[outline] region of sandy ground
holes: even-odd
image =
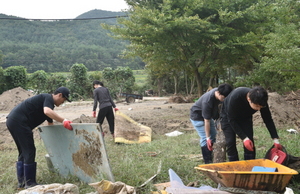
[[[135,121],[151,128],[153,135],[160,135],[177,130],[181,131],[188,130],[194,130],[189,120],[189,110],[193,103],[186,103],[184,97],[166,97],[162,98],[156,97],[144,97],[144,100],[136,100],[136,102],[129,104],[124,102],[117,102],[116,105],[120,111],[130,117]],[[300,133],[300,114],[299,110],[300,104],[300,91],[296,92],[292,92],[284,96],[274,93],[269,93],[269,104],[276,127],[284,129],[291,128],[298,130]],[[0,149],[3,144],[13,141],[5,125],[6,116],[12,108],[22,101],[32,96],[30,92],[20,88],[16,88],[12,90],[4,92],[0,97]],[[92,111],[93,101],[84,101],[82,102],[71,102],[55,108],[56,112],[63,117],[73,121],[75,123],[91,123],[95,122],[95,118],[92,117]],[[263,125],[262,119],[261,119],[259,114],[254,114],[254,125]],[[103,129],[105,133],[108,133],[108,127],[106,119],[103,124]],[[116,117],[116,123],[122,121]],[[132,126],[123,126],[128,129],[132,128]]]

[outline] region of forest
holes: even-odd
[[[120,67],[129,67],[132,69],[142,69],[145,65],[139,58],[125,59],[121,57],[123,51],[128,43],[128,41],[116,40],[108,35],[108,30],[103,29],[101,23],[112,24],[116,24],[117,16],[122,17],[127,17],[126,13],[122,12],[114,12],[99,10],[92,10],[82,14],[72,20],[52,20],[48,21],[42,20],[28,20],[22,18],[0,14],[0,57],[0,65],[4,68],[12,66],[24,66],[30,74],[40,69],[46,72],[68,72],[71,66],[76,63],[84,64],[90,71],[100,71],[107,67],[115,68]]]
[[[78,20],[64,21],[37,21],[1,19],[0,32],[1,43],[0,48],[0,61],[4,70],[10,66],[24,66],[29,74],[39,70],[47,72],[67,72],[75,64],[84,65],[88,71],[102,71],[108,67],[113,71],[118,68],[145,69],[147,73],[147,89],[153,89],[158,95],[169,94],[196,94],[200,97],[209,88],[225,82],[231,84],[235,87],[244,86],[249,87],[260,85],[272,92],[283,93],[300,89],[300,2],[296,0],[240,0],[236,1],[228,0],[221,1],[217,0],[154,0],[150,1],[132,0],[125,0],[129,6],[127,12],[117,13],[94,10],[78,16]],[[101,20],[94,17],[109,17],[117,15],[121,17]],[[6,70],[3,75],[13,75]],[[10,18],[13,16],[1,16]]]

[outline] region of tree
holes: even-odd
[[[69,83],[68,81],[70,91],[71,91],[72,98],[77,99],[83,99],[89,97],[91,97],[92,86],[89,82],[88,80],[87,69],[84,64],[74,64],[70,69],[71,75]]]
[[[6,86],[5,90],[9,90],[17,87],[21,87],[24,89],[26,89],[27,79],[27,72],[25,67],[21,66],[12,66],[10,67],[9,67],[4,70],[4,74]]]
[[[126,56],[140,56],[146,64],[146,68],[153,70],[162,75],[168,70],[191,72],[196,79],[198,88],[198,94],[201,95],[203,90],[203,82],[206,78],[217,77],[227,73],[227,68],[232,68],[242,73],[246,73],[253,68],[253,61],[258,61],[263,51],[263,47],[260,38],[270,31],[263,31],[266,29],[273,30],[271,18],[276,15],[276,11],[269,10],[275,6],[272,3],[276,4],[276,0],[272,1],[247,0],[237,1],[226,0],[222,1],[216,0],[170,0],[162,1],[158,0],[143,2],[139,0],[127,0],[127,3],[132,6],[130,10],[130,19],[122,18],[118,20],[121,25],[109,26],[111,25],[102,25],[107,29],[111,30],[113,36],[120,39],[129,40],[131,44],[128,47]]]
[[[38,70],[31,74],[28,79],[28,84],[30,89],[33,89],[34,92],[38,94],[41,93],[45,93],[47,90],[47,86],[49,85],[48,78],[48,74],[43,70]]]
[[[0,67],[0,94],[1,94],[5,91],[6,87],[5,79],[4,72],[4,71],[2,67]]]
[[[68,85],[67,84],[68,77],[64,76],[66,75],[60,74],[54,73],[56,74],[50,74],[48,77],[47,83],[49,83],[46,86],[46,93],[52,93],[58,88],[64,86]]]
[[[128,67],[120,67],[114,70],[111,68],[105,68],[102,73],[103,77],[105,80],[107,84],[104,85],[108,87],[109,87],[111,94],[113,98],[117,98],[118,94],[122,92],[131,93],[134,85],[135,80],[132,70]]]
[[[275,91],[279,93],[282,93],[300,88],[300,54],[299,50],[300,40],[299,27],[300,29],[299,20],[300,22],[299,15],[300,5],[299,1],[294,1],[292,0],[279,3],[273,8],[277,10],[279,16],[273,18],[274,22],[274,30],[268,34],[264,36],[265,43],[263,56],[260,61],[255,64],[255,67],[248,76],[242,77],[239,81],[238,85],[249,84],[247,85],[259,84],[271,91]]]

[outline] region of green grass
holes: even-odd
[[[114,144],[109,136],[105,137],[106,147],[115,181],[120,181],[131,186],[138,187],[155,174],[156,175],[160,161],[162,165],[160,174],[151,182],[141,189],[139,189],[139,193],[148,193],[155,190],[154,184],[157,183],[169,182],[168,169],[173,169],[179,176],[186,185],[190,182],[198,181],[204,185],[209,185],[216,188],[218,186],[208,178],[193,168],[204,162],[198,158],[193,158],[183,157],[183,155],[201,154],[199,145],[198,136],[194,130],[177,137],[172,137],[153,135],[151,143],[127,145],[123,144]],[[0,145],[0,159],[1,163],[0,178],[0,194],[16,193],[15,189],[17,182],[15,168],[15,161],[17,157],[17,151],[15,145],[13,143],[9,144]],[[45,157],[46,151],[41,140],[36,140],[38,169],[37,174],[37,181],[41,184],[62,183],[60,184],[71,183],[77,185],[80,190],[80,194],[95,192],[94,188],[80,181],[75,177],[70,177],[64,178],[55,173],[51,173],[47,168]],[[255,141],[257,149],[257,158],[262,158],[273,143],[266,128],[259,128],[255,130]],[[286,148],[289,154],[296,156],[300,156],[300,144],[298,135],[290,134],[284,130],[279,130],[280,141]],[[287,186],[295,191],[299,189],[300,184],[298,180],[300,175],[293,176],[291,183]],[[243,154],[240,140],[238,146],[241,160]],[[149,156],[147,152],[155,152],[159,154],[154,157]]]
[[[142,86],[146,84],[146,81],[147,75],[145,70],[133,70],[133,74],[135,78],[135,82],[138,86]]]

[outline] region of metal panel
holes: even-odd
[[[80,123],[78,124],[72,124],[73,131],[67,130],[61,125],[43,126],[39,127],[40,134],[54,167],[62,176],[75,175],[81,180],[87,183],[97,182],[104,179],[114,182],[114,178],[111,169],[105,146],[104,140],[101,134],[101,129],[98,123]]]

